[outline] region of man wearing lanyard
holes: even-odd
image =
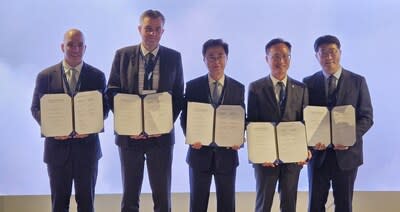
[[[94,211],[95,186],[97,177],[98,161],[102,155],[99,140],[98,134],[92,134],[86,135],[75,134],[68,136],[64,136],[46,137],[44,145],[44,162],[46,163],[50,182],[52,207],[52,211],[68,211],[71,193],[73,183],[75,190],[75,197],[77,204],[78,211],[87,212]],[[31,109],[34,118],[40,125],[40,98],[45,94],[67,93],[73,96],[78,92],[98,90],[104,94],[106,83],[104,73],[83,61],[83,57],[86,47],[83,33],[77,29],[70,29],[65,33],[63,42],[61,48],[64,54],[64,61],[48,68],[39,73],[37,77],[36,82]],[[107,117],[108,109],[103,98],[103,116]]]
[[[238,152],[239,146],[227,147],[218,147],[214,142],[207,146],[202,146],[200,140],[189,147],[186,160],[189,165],[190,189],[190,212],[198,212],[207,211],[211,182],[213,175],[215,181],[217,201],[217,211],[222,212],[227,211],[231,212],[235,211],[235,189],[236,169],[239,164],[238,159]],[[225,74],[225,67],[228,57],[228,45],[220,39],[211,39],[203,44],[203,60],[208,69],[208,74],[189,81],[186,85],[184,110],[182,110],[181,121],[181,126],[186,135],[187,113],[187,102],[193,102],[208,103],[213,104],[215,108],[221,105],[241,105],[244,109],[244,85]]]
[[[129,46],[118,50],[115,55],[109,79],[107,93],[109,104],[113,108],[113,99],[116,94],[121,93],[145,95],[151,93],[169,92],[172,96],[172,100],[173,120],[176,120],[180,112],[183,99],[183,74],[181,57],[180,53],[174,50],[160,45],[159,42],[164,31],[165,18],[158,10],[147,10],[140,17],[140,23],[138,30],[141,36],[142,40],[139,45]],[[116,135],[115,141],[118,146],[121,165],[121,171],[123,183],[123,194],[121,206],[121,211],[126,212],[139,211],[139,200],[143,179],[145,160],[147,167],[148,174],[154,205],[154,211],[165,212],[171,211],[171,170],[173,154],[173,148],[175,141],[173,128],[168,134],[149,136],[145,134],[128,136],[122,135]]]

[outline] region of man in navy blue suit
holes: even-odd
[[[250,122],[274,122],[276,123],[288,121],[303,121],[303,110],[308,102],[308,95],[307,90],[304,84],[295,80],[288,76],[288,70],[290,65],[291,53],[291,44],[283,39],[277,38],[268,42],[265,47],[266,59],[270,69],[270,75],[262,78],[251,83],[249,87],[247,120]],[[271,211],[276,185],[279,180],[278,190],[280,195],[280,208],[282,212],[296,212],[297,193],[299,174],[305,161],[301,161],[297,163],[277,163],[273,161],[266,161],[262,164],[253,164],[256,182],[256,204],[255,211],[260,212]]]
[[[158,44],[164,31],[165,18],[158,10],[147,10],[141,15],[138,30],[142,39],[141,44],[126,47],[118,50],[115,55],[109,79],[107,94],[110,106],[113,110],[113,97],[118,93],[136,94],[143,95],[151,93],[169,92],[172,96],[172,100],[173,120],[176,120],[181,110],[183,99],[183,89],[184,85],[181,54],[174,50]],[[134,212],[139,211],[139,199],[142,185],[144,170],[145,161],[146,162],[148,174],[154,205],[154,211],[161,212],[166,212],[171,211],[171,173],[173,154],[173,148],[175,141],[174,128],[169,133],[161,135],[155,135],[151,136],[143,135],[133,135],[129,136],[121,135],[116,135],[115,141],[118,146],[121,165],[121,171],[123,183],[123,194],[121,206],[121,211],[126,212]]]
[[[303,79],[308,88],[310,105],[333,107],[343,105],[351,105],[355,108],[356,118],[356,141],[354,145],[349,147],[340,145],[332,145],[326,146],[320,143],[315,146],[312,152],[313,156],[308,166],[309,190],[309,212],[324,212],[330,185],[332,185],[335,207],[335,212],[345,212],[352,211],[352,203],[354,184],[356,177],[358,168],[363,162],[363,154],[362,150],[363,142],[362,136],[368,131],[373,124],[373,110],[367,85],[364,77],[349,71],[343,68],[340,63],[341,53],[341,45],[339,40],[335,36],[329,35],[319,37],[314,44],[315,55],[323,70]]]
[[[70,197],[73,183],[75,190],[75,197],[77,204],[77,210],[80,212],[89,212],[94,211],[95,186],[97,177],[98,161],[102,155],[99,140],[98,134],[81,135],[77,134],[70,136],[66,136],[46,137],[44,145],[44,161],[47,165],[50,182],[52,206],[52,211],[57,212],[63,212],[69,210]],[[104,73],[83,61],[83,57],[86,47],[83,33],[77,29],[70,29],[65,33],[63,42],[61,48],[64,54],[64,59],[63,61],[40,72],[37,77],[36,82],[31,109],[32,115],[40,125],[40,98],[45,94],[67,93],[73,95],[77,92],[98,90],[104,94],[106,83]],[[104,117],[107,116],[108,110],[103,98],[103,107]],[[74,87],[69,83],[75,80]],[[72,74],[74,70],[76,74]]]
[[[200,140],[189,147],[186,160],[189,165],[190,189],[190,212],[203,212],[207,211],[212,175],[215,181],[217,201],[217,212],[235,212],[235,189],[236,169],[238,165],[238,152],[239,146],[228,147],[219,147],[212,143],[210,146],[202,146]],[[202,52],[204,61],[208,69],[208,74],[189,81],[186,85],[185,96],[185,102],[181,117],[181,126],[186,135],[187,102],[193,102],[208,103],[213,104],[216,108],[219,105],[241,105],[244,109],[244,85],[224,74],[225,67],[228,57],[228,45],[220,39],[210,39],[203,44]]]

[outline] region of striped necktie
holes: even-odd
[[[286,91],[284,83],[281,81],[280,80],[277,84],[279,89],[279,105],[281,117],[283,115],[285,107],[286,97]]]

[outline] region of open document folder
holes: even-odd
[[[120,93],[114,96],[114,130],[117,135],[139,135],[143,133],[148,135],[163,134],[168,133],[172,130],[173,126],[172,103],[172,96],[167,92],[160,93],[155,93],[142,96],[131,94],[126,94]]]
[[[188,102],[187,113],[186,140],[186,144],[192,144],[199,141],[203,145],[209,145],[213,142],[215,142],[217,146],[226,147],[230,147],[235,145],[240,146],[244,141],[245,113],[243,107],[239,105],[221,105],[216,108],[211,104],[194,102]]]
[[[101,132],[104,128],[103,109],[103,98],[101,92],[97,91],[88,91],[84,92],[79,92],[73,97],[68,96],[70,95],[64,93],[58,94],[46,94],[42,96],[40,100],[41,130],[42,135],[46,137],[63,136],[67,136],[73,133],[84,134],[89,134]]]
[[[306,125],[306,129],[308,146],[314,146],[318,143],[326,144],[324,145],[327,146],[332,143],[333,145],[338,144],[345,146],[351,146],[355,144],[356,138],[356,127],[355,110],[352,105],[346,105],[342,106],[337,106],[333,108],[330,112],[327,107],[315,106],[307,106],[304,110],[304,120]]]
[[[294,122],[281,122],[276,126],[270,122],[250,122],[247,126],[247,134],[248,156],[250,161],[255,164],[267,162],[271,163],[276,162],[290,163],[304,161],[307,159],[308,155],[307,143],[306,142],[305,127],[303,123],[299,121]]]

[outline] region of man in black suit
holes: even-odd
[[[340,65],[341,47],[339,40],[335,36],[327,35],[318,38],[314,44],[314,49],[322,70],[304,79],[304,83],[307,85],[309,93],[309,101],[310,105],[323,106],[330,108],[341,105],[351,105],[355,108],[356,114],[356,141],[354,145],[350,147],[339,145],[331,145],[327,147],[319,143],[313,148],[313,157],[308,166],[309,188],[309,211],[316,212],[325,211],[325,207],[330,187],[330,183],[332,183],[333,192],[335,207],[335,211],[340,212],[352,211],[352,201],[354,185],[358,168],[363,162],[362,148],[363,142],[362,137],[369,129],[373,124],[373,111],[369,93],[365,78],[357,74],[351,72],[345,69]]]
[[[136,94],[143,95],[153,92],[168,92],[172,95],[173,111],[173,120],[175,121],[181,110],[181,106],[183,101],[183,91],[184,83],[181,56],[179,52],[160,45],[159,42],[164,31],[165,18],[158,10],[147,10],[141,15],[138,30],[143,41],[138,45],[125,47],[117,51],[113,62],[108,85],[107,95],[110,102],[110,105],[113,109],[113,98],[115,94],[120,93]],[[174,128],[170,133],[152,136],[143,135],[135,136],[128,136],[116,135],[115,141],[119,148],[119,152],[121,163],[121,169],[123,184],[123,196],[121,207],[122,212],[139,211],[139,200],[143,178],[144,165],[146,161],[150,185],[152,190],[152,194],[154,205],[154,211],[164,212],[171,211],[171,170],[173,154],[173,146],[175,142],[174,133]],[[149,70],[150,64],[153,64]]]
[[[201,146],[200,140],[189,147],[186,160],[189,165],[190,189],[190,212],[203,212],[207,211],[212,175],[215,181],[217,200],[217,212],[235,211],[235,189],[236,169],[238,165],[238,152],[239,146],[227,147],[218,147],[214,142],[209,146]],[[225,67],[228,57],[228,45],[220,39],[210,39],[203,44],[202,52],[204,61],[208,69],[208,74],[189,81],[186,85],[185,98],[185,105],[181,117],[181,126],[186,135],[187,102],[193,102],[208,103],[213,104],[216,108],[220,105],[241,105],[244,109],[244,85],[224,74]]]
[[[289,77],[287,74],[289,68],[291,56],[291,44],[283,39],[277,38],[268,42],[265,47],[266,55],[266,59],[271,71],[270,75],[253,82],[249,85],[248,102],[248,122],[274,122],[276,123],[288,121],[303,121],[303,108],[307,105],[308,99],[308,95],[305,85]],[[262,164],[253,164],[256,181],[256,212],[270,211],[272,206],[276,185],[279,180],[278,190],[280,194],[280,207],[282,212],[292,212],[296,211],[297,190],[300,170],[305,161],[294,163],[274,163],[274,161],[266,161]]]
[[[95,186],[97,177],[98,161],[102,155],[99,140],[98,134],[82,135],[76,134],[69,136],[45,137],[44,161],[47,165],[50,182],[52,205],[52,211],[57,212],[68,211],[72,187],[72,183],[74,183],[75,193],[75,197],[77,204],[77,210],[80,212],[87,212],[94,211]],[[77,29],[70,29],[65,33],[63,42],[60,47],[64,53],[64,59],[63,61],[40,72],[37,77],[36,82],[31,109],[32,115],[40,125],[40,98],[45,94],[67,93],[73,96],[76,92],[98,90],[104,94],[106,83],[104,73],[83,61],[83,57],[86,47],[83,33]],[[108,112],[104,99],[103,100],[103,107],[104,117],[106,117]],[[77,82],[72,84],[71,81]]]

